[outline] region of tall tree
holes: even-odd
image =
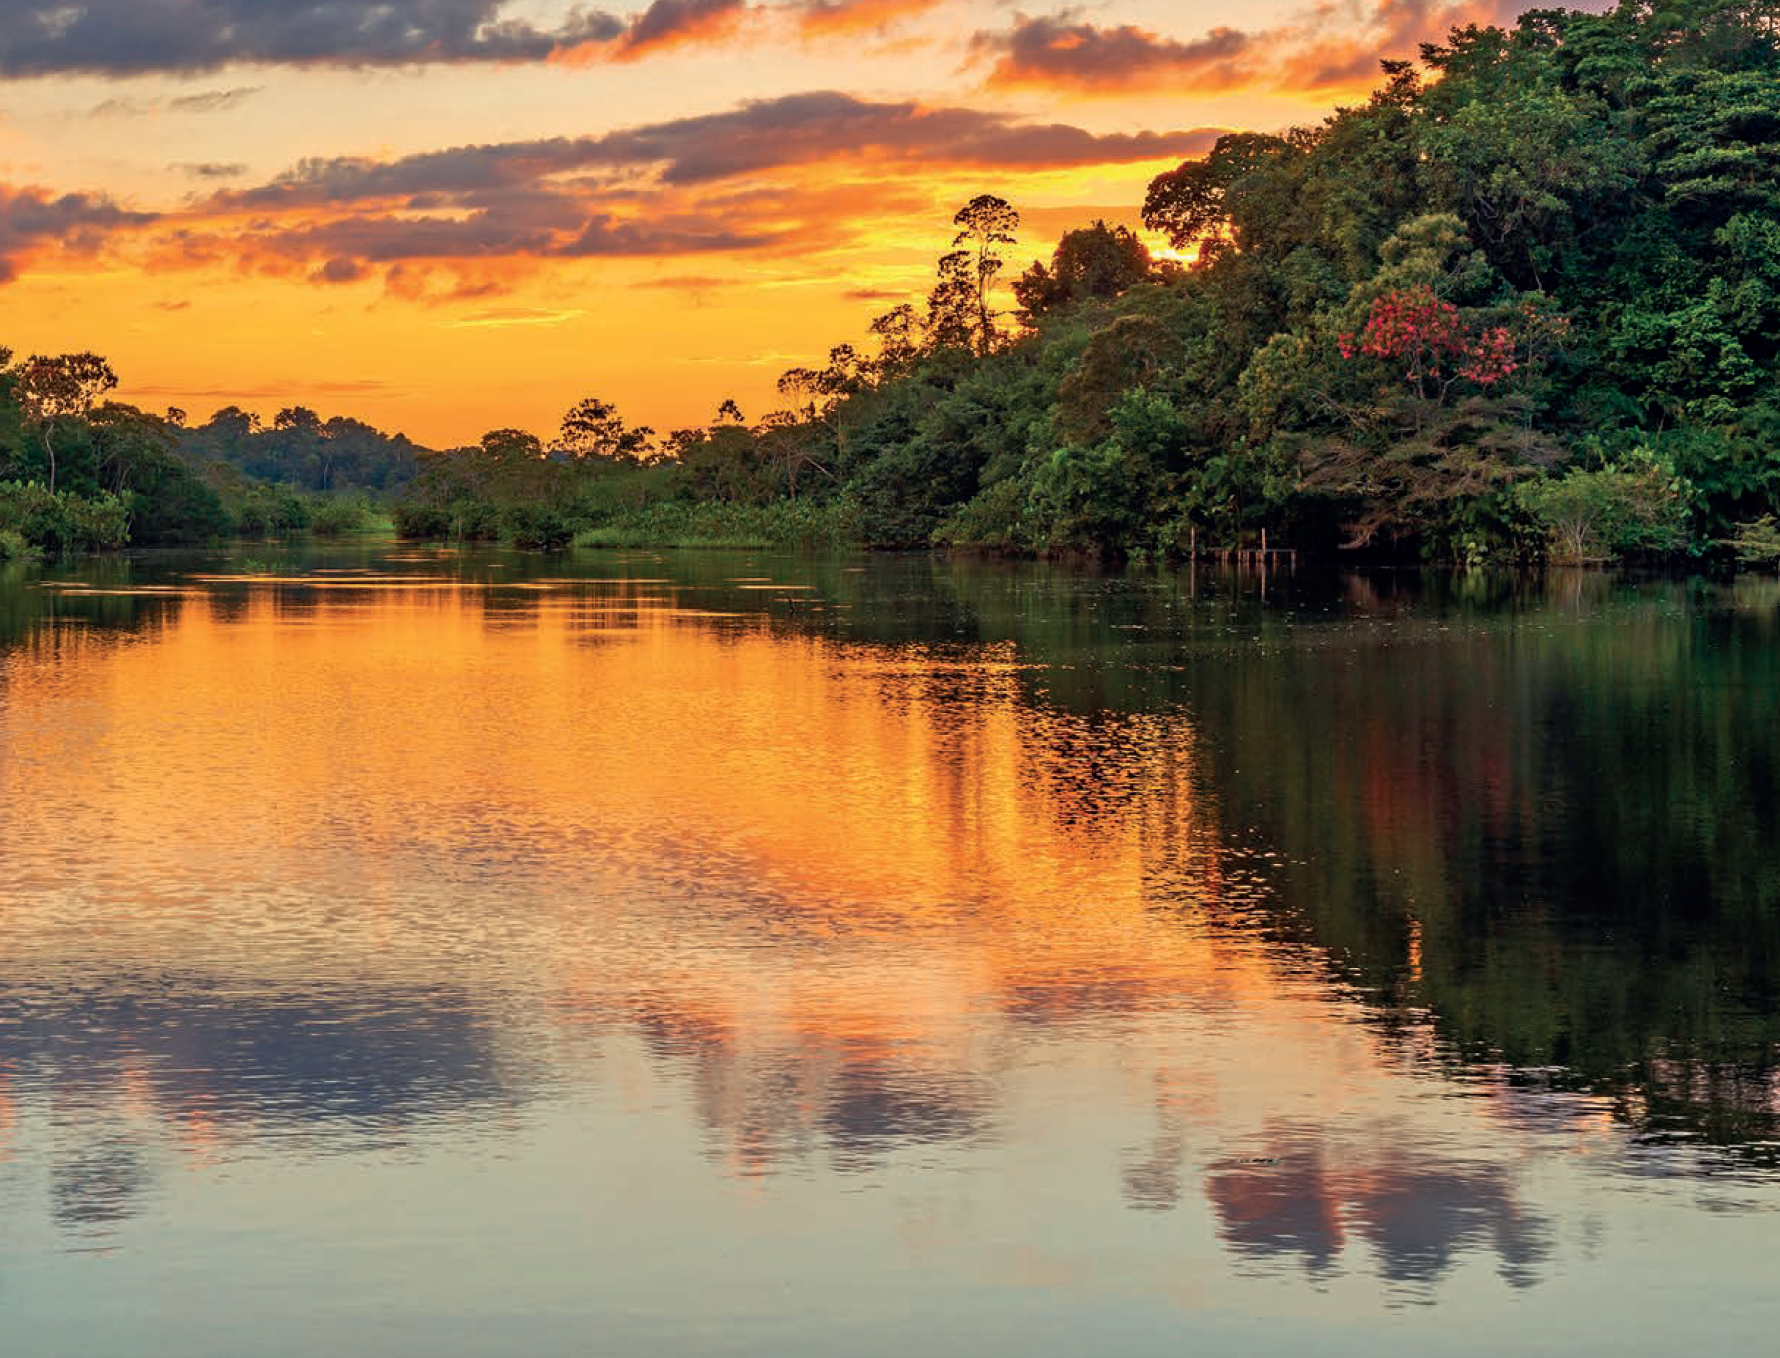
[[[954,225],[959,228],[953,240],[954,251],[964,253],[963,263],[954,266],[973,301],[975,338],[978,353],[985,356],[994,348],[997,335],[989,299],[1004,262],[996,247],[1015,245],[1020,216],[1005,199],[982,193],[971,200],[954,216]],[[942,260],[942,283],[945,277],[946,260]]]
[[[19,374],[19,393],[27,419],[37,432],[48,463],[48,489],[54,494],[57,480],[57,452],[54,438],[59,421],[87,417],[99,395],[116,388],[119,380],[107,361],[91,351],[47,357],[35,354],[23,364]]]

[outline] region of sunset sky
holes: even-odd
[[[980,0],[657,0],[645,7],[508,0],[0,0],[0,343],[21,353],[97,349],[114,361],[127,399],[154,409],[177,404],[198,419],[231,402],[266,415],[297,402],[447,446],[511,424],[548,436],[571,403],[596,394],[659,429],[705,421],[731,395],[756,419],[770,408],[775,376],[843,341],[862,342],[870,317],[924,293],[958,205],[980,191],[1001,194],[1025,215],[1014,268],[1049,252],[1059,232],[1099,217],[1132,222],[1149,178],[1206,149],[1221,131],[1309,122],[1372,87],[1380,56],[1407,57],[1455,24],[1511,21],[1517,0],[1110,0],[1066,8]]]

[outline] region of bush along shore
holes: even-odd
[[[407,537],[494,540],[545,550],[581,545],[886,546],[1149,558],[1263,550],[1467,564],[1598,561],[1780,565],[1780,39],[1770,6],[1678,0],[1593,13],[1535,9],[1511,28],[1467,27],[1384,69],[1375,93],[1314,127],[1223,136],[1206,156],[1158,176],[1134,210],[1149,234],[1096,220],[1070,232],[1018,274],[1020,214],[1010,202],[982,193],[956,212],[930,288],[778,382],[778,407],[753,420],[724,399],[708,424],[657,435],[595,396],[577,403],[552,439],[501,428],[465,448],[431,451],[357,423],[290,406],[266,426],[232,406],[199,427],[101,400],[115,379],[93,354],[0,360],[0,553],[114,546],[119,503],[131,543],[287,530],[289,497],[355,495]],[[305,501],[312,530],[348,512]]]

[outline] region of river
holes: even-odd
[[[0,575],[0,1348],[18,1356],[485,1355],[1653,1354],[1764,1351],[1780,1319],[1780,582],[1080,569],[907,557],[813,559],[745,552],[539,555],[371,544],[133,557]]]

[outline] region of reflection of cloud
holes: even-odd
[[[184,1109],[204,1108],[217,1119],[258,1121],[293,1130],[332,1119],[412,1122],[472,1104],[506,1101],[511,1095],[505,1072],[493,1054],[491,1029],[462,993],[440,987],[402,986],[327,994],[244,994],[235,986],[192,979],[140,986],[120,981],[48,1004],[19,988],[0,986],[0,1063],[87,1099],[130,1076],[139,1079],[149,1102],[170,1119]]]
[[[1546,1222],[1522,1207],[1506,1172],[1499,1168],[1462,1166],[1389,1144],[1335,1153],[1311,1130],[1282,1129],[1269,1136],[1260,1155],[1214,1167],[1205,1188],[1219,1219],[1221,1236],[1236,1252],[1258,1258],[1297,1257],[1312,1273],[1328,1270],[1342,1253],[1351,1233],[1370,1244],[1380,1276],[1391,1282],[1425,1284],[1437,1280],[1464,1254],[1486,1242],[1495,1248],[1503,1278],[1515,1286],[1531,1285],[1550,1249]]]
[[[138,1200],[152,1179],[139,1151],[127,1144],[108,1144],[80,1152],[56,1164],[52,1170],[50,1190],[53,1216],[60,1225],[73,1228],[107,1227],[126,1220],[135,1212]]]
[[[776,1042],[752,1035],[716,1018],[651,1003],[640,1008],[634,1019],[648,1052],[660,1066],[691,1081],[698,1115],[743,1172],[767,1172],[782,1162],[823,1150],[840,1171],[866,1170],[905,1146],[966,1142],[985,1134],[992,1092],[981,1079],[959,1072],[926,1070],[890,1059],[883,1044],[872,1040],[805,1034]]]

